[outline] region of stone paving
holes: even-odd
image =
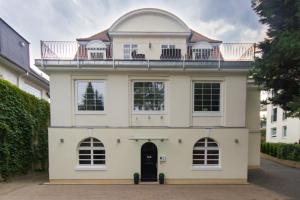
[[[64,185],[48,185],[42,184],[48,180],[45,175],[33,175],[22,177],[7,183],[0,183],[0,200],[97,200],[118,200],[122,199],[139,200],[153,199],[154,200],[207,200],[269,200],[300,199],[300,193],[298,188],[300,187],[300,170],[285,167],[266,160],[262,160],[262,169],[258,170],[250,170],[249,175],[250,184],[246,185],[152,185]]]

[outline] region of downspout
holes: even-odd
[[[20,80],[21,78],[29,75],[28,71],[26,71],[26,73],[19,75],[17,79],[17,86],[21,89],[20,85],[21,86],[20,84]]]

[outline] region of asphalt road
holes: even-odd
[[[255,185],[260,186],[278,193],[296,200],[300,200],[300,169],[293,168],[284,166],[280,164],[268,160],[262,159],[261,162],[261,169],[257,170],[250,170],[249,172],[248,181]]]

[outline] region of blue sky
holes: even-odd
[[[89,36],[109,27],[115,20],[124,14],[132,10],[140,8],[151,7],[163,9],[171,12],[181,18],[191,28],[209,37],[227,42],[257,42],[262,40],[265,36],[266,28],[258,22],[258,18],[251,7],[251,0],[165,0],[163,1],[155,0],[59,0],[0,0],[0,16],[31,43],[31,66],[34,59],[40,57],[39,40],[74,40],[77,38]]]

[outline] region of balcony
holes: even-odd
[[[35,64],[41,68],[62,66],[65,67],[75,67],[112,68],[165,68],[182,68],[186,69],[191,68],[219,68],[249,69],[251,63],[254,59],[255,55],[255,44],[251,43],[220,43],[196,46],[195,44],[189,44],[179,49],[180,45],[166,45],[156,46],[156,50],[153,50],[152,43],[124,46],[120,46],[123,55],[114,58],[112,46],[109,44],[97,46],[89,46],[85,44],[81,44],[75,41],[41,41],[41,59],[36,59]]]

